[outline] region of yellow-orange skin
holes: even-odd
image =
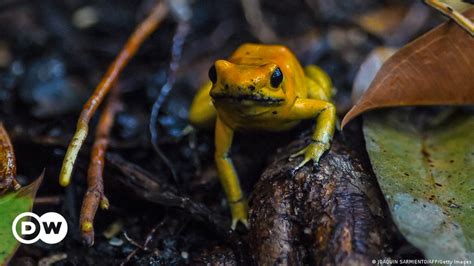
[[[243,44],[232,55],[228,60],[217,60],[215,64],[217,79],[215,83],[209,82],[203,85],[196,95],[190,109],[189,119],[191,124],[202,127],[210,126],[215,122],[215,159],[219,174],[220,180],[226,193],[232,214],[232,229],[239,221],[248,226],[246,200],[241,190],[238,178],[229,155],[234,131],[249,131],[256,130],[279,131],[286,130],[294,126],[303,119],[317,119],[317,126],[312,136],[313,142],[294,156],[305,155],[298,168],[312,160],[317,163],[322,154],[330,147],[336,121],[335,106],[330,102],[332,93],[332,83],[327,74],[318,67],[311,65],[303,69],[299,62],[289,49],[279,45]],[[271,85],[271,76],[278,66],[283,74],[283,81],[276,88]]]

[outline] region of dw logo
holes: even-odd
[[[67,223],[64,217],[58,213],[52,212],[45,213],[41,217],[31,212],[25,212],[18,215],[14,220],[12,224],[12,232],[15,238],[20,242],[24,244],[31,244],[41,240],[48,244],[54,244],[58,243],[64,239],[67,233],[68,229]],[[30,221],[26,221],[28,217],[30,217]]]

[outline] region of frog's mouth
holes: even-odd
[[[284,99],[266,96],[251,94],[245,95],[241,95],[219,94],[211,94],[211,97],[215,100],[227,100],[232,102],[243,103],[256,103],[264,105],[281,105],[284,101]]]

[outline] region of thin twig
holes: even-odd
[[[119,265],[124,265],[129,262],[132,257],[140,250],[149,251],[149,249],[148,245],[151,240],[153,240],[153,236],[155,235],[156,230],[164,224],[167,220],[167,218],[164,218],[163,220],[152,228],[147,235],[143,244],[143,245],[140,244],[128,236],[126,232],[124,232],[124,237],[133,245],[137,247],[126,257],[126,259]]]
[[[144,249],[145,251],[149,251],[149,246],[148,248],[149,243],[153,240],[155,233],[158,229],[159,228],[164,225],[167,220],[168,220],[166,216],[161,222],[156,225],[151,229],[147,235],[143,244]]]
[[[80,226],[83,239],[88,246],[92,246],[94,243],[94,235],[93,222],[99,205],[99,203],[102,209],[108,209],[109,203],[104,194],[103,176],[105,155],[109,142],[109,135],[114,122],[115,114],[121,109],[121,105],[119,97],[119,93],[116,86],[111,90],[111,94],[106,106],[100,118],[98,126],[96,130],[95,141],[92,150],[87,179],[88,189],[84,197],[80,218]]]
[[[34,200],[34,204],[53,205],[57,205],[61,203],[62,202],[62,198],[59,196],[46,196],[42,197],[36,197]]]
[[[136,53],[141,44],[156,30],[160,23],[167,16],[168,8],[161,0],[152,10],[150,14],[136,29],[130,37],[122,50],[114,61],[88,101],[84,106],[77,123],[77,128],[72,140],[68,148],[62,167],[59,181],[62,186],[67,186],[70,182],[71,175],[76,158],[81,147],[88,134],[88,125],[91,118],[112,86],[118,78],[121,72],[130,60]]]
[[[17,182],[16,177],[16,161],[13,147],[7,132],[4,127],[2,122],[0,122],[0,195],[7,191],[11,186],[15,190],[21,189],[21,185]]]
[[[224,225],[227,224],[225,218],[214,212],[201,203],[197,203],[188,196],[182,193],[173,185],[169,183],[163,178],[155,177],[151,174],[137,165],[125,160],[119,154],[108,153],[106,156],[107,163],[114,168],[120,171],[123,174],[117,175],[119,181],[120,181],[129,187],[143,198],[147,200],[164,206],[181,208],[189,214],[194,219],[202,222],[219,234],[226,236],[228,235],[228,228]]]
[[[125,260],[120,263],[120,266],[123,266],[127,264],[136,253],[140,250],[139,248],[135,248],[125,259]]]
[[[120,263],[120,266],[126,265],[136,253],[140,250],[144,250],[144,247],[134,240],[128,236],[126,232],[123,233],[127,241],[131,242],[130,243],[136,247],[125,259],[125,260]]]
[[[145,250],[144,246],[139,243],[130,237],[128,235],[125,231],[123,234],[127,241],[131,243],[133,245],[142,250]]]
[[[438,0],[425,0],[425,3],[430,6],[436,9],[453,20],[455,22],[464,29],[472,36],[474,36],[474,23],[468,18],[463,15],[459,12],[457,11],[449,5]]]
[[[158,136],[157,123],[159,111],[164,102],[169,94],[174,84],[176,79],[176,75],[181,57],[184,41],[189,31],[190,25],[189,27],[188,21],[182,20],[184,21],[180,21],[177,27],[176,32],[173,38],[172,51],[172,58],[169,67],[169,71],[166,83],[161,89],[153,105],[150,117],[149,126],[150,135],[153,148],[170,170],[173,177],[176,182],[178,181],[177,173],[172,163],[161,150],[157,144]]]

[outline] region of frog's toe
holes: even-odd
[[[304,148],[295,153],[289,156],[291,157],[288,158],[293,159],[300,156],[305,154],[307,149],[307,147]]]
[[[312,158],[305,157],[295,168],[295,170],[297,170],[304,166],[304,165],[310,161],[311,161]]]
[[[231,229],[234,230],[236,229],[237,225],[239,222],[244,225],[246,229],[249,229],[249,223],[247,218],[233,218],[232,221]]]
[[[320,142],[314,142],[298,152],[289,157],[293,158],[304,154],[304,158],[295,168],[295,169],[299,169],[311,160],[316,164],[318,163],[323,153],[329,149],[329,144]]]
[[[248,217],[248,212],[247,201],[244,199],[242,199],[236,202],[230,203],[230,207],[232,216],[232,220],[231,229],[234,230],[239,222],[243,224],[247,229],[249,228]]]

